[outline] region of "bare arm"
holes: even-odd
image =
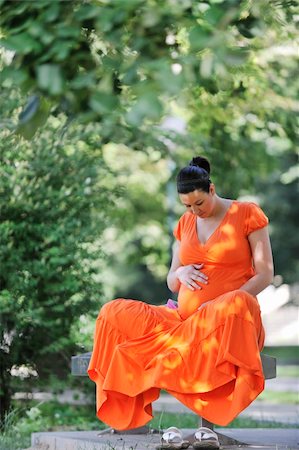
[[[179,258],[179,254],[180,242],[176,241],[173,246],[173,253],[171,265],[169,272],[167,276],[167,284],[169,289],[173,292],[178,292],[181,284],[178,278],[177,279],[176,271],[180,266],[181,268],[181,263]]]
[[[256,274],[243,285],[240,289],[245,291],[253,295],[257,295],[271,283],[273,279],[274,272],[272,254],[271,247],[268,230],[268,226],[251,233],[248,237],[249,243],[250,243],[253,260],[253,264],[255,269]]]
[[[187,287],[192,290],[201,289],[201,287],[198,282],[206,284],[208,277],[199,270],[203,267],[204,264],[182,265],[179,257],[180,243],[179,241],[176,241],[173,247],[173,253],[171,265],[167,278],[167,284],[169,289],[173,292],[178,292],[180,287],[181,283]]]

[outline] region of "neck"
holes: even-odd
[[[210,216],[210,218],[216,218],[222,215],[223,213],[227,208],[227,200],[220,197],[216,194],[215,193],[214,206],[214,207]]]

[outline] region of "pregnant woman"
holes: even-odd
[[[255,296],[270,284],[273,276],[273,263],[266,216],[256,204],[223,198],[217,195],[215,186],[210,179],[210,165],[206,158],[196,157],[177,174],[177,186],[179,198],[186,208],[174,231],[175,241],[171,266],[167,279],[170,290],[178,293],[178,305],[170,307],[150,305],[137,300],[117,299],[105,304],[100,311],[96,324],[93,351],[88,371],[90,377],[97,385],[97,415],[100,420],[119,430],[135,428],[143,425],[152,419],[152,402],[158,398],[160,389],[164,389],[193,411],[210,422],[226,426],[264,390],[264,379],[260,357],[264,341],[264,330],[262,325],[259,304]],[[190,443],[183,441],[180,431],[174,426],[163,433],[160,448],[186,448]],[[195,433],[194,449],[209,445],[213,448],[219,448],[217,435],[205,427]]]

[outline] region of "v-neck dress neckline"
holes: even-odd
[[[215,229],[205,242],[204,244],[200,239],[198,235],[197,228],[197,217],[198,216],[194,215],[195,218],[194,223],[194,228],[196,240],[200,247],[205,247],[212,239],[220,229],[222,227],[226,220],[232,207],[235,202],[235,200],[232,200],[223,217]]]

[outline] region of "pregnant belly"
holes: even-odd
[[[178,300],[178,311],[180,316],[184,319],[188,318],[192,314],[197,311],[200,306],[207,301],[211,300],[217,296],[212,294],[211,290],[206,286],[202,289],[200,289],[193,291],[182,284],[179,291]]]
[[[200,306],[204,303],[210,301],[223,294],[240,288],[247,280],[253,276],[253,271],[251,270],[241,274],[236,272],[229,271],[228,270],[224,277],[223,269],[217,273],[217,270],[210,273],[206,272],[209,277],[209,282],[200,289],[193,291],[182,284],[181,285],[178,296],[178,312],[184,320],[197,311]]]

